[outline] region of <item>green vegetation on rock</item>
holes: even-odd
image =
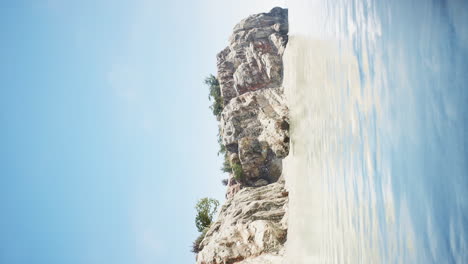
[[[235,180],[239,182],[243,181],[244,177],[243,170],[241,164],[237,163],[236,163],[232,165],[233,176]]]
[[[208,228],[211,224],[213,220],[214,215],[216,212],[219,205],[219,201],[215,199],[211,198],[201,198],[197,203],[195,207],[197,214],[195,220],[196,226],[199,232],[201,232],[206,228]]]
[[[229,182],[229,180],[228,179],[224,179],[221,181],[224,186],[227,186]]]
[[[198,253],[203,249],[200,245],[204,238],[208,230],[212,223],[214,215],[217,211],[219,205],[219,201],[215,199],[211,198],[201,198],[197,203],[195,207],[197,214],[195,219],[195,223],[198,231],[201,232],[200,234],[193,243],[191,251],[194,253]]]
[[[210,108],[215,116],[219,118],[219,116],[224,108],[223,99],[221,95],[220,85],[218,80],[214,75],[210,74],[209,76],[205,78],[205,84],[208,85],[209,89],[209,99],[213,101],[212,106],[211,104]]]
[[[201,245],[201,243],[206,235],[208,228],[205,228],[199,235],[193,243],[192,246],[192,250],[190,250],[194,253],[197,253],[201,251],[203,248]]]
[[[227,155],[225,155],[224,161],[222,167],[221,166],[221,171],[228,173],[230,173],[234,170],[233,169],[228,158],[227,159]]]
[[[222,140],[221,131],[218,131],[218,143],[220,148],[218,152],[218,156],[220,154],[226,154],[226,150],[227,151],[226,147],[223,143]]]

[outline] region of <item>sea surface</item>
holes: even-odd
[[[284,84],[291,109],[291,131],[292,149],[284,168],[290,193],[289,228],[285,264],[333,263],[422,263],[468,263],[468,139],[468,1],[392,0],[358,0],[309,1],[289,0],[288,4],[290,24],[290,40],[284,56],[285,74]]]

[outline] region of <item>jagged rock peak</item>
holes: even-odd
[[[277,181],[282,171],[282,159],[289,154],[289,125],[288,110],[281,85],[283,80],[283,67],[282,56],[288,40],[288,10],[276,6],[270,12],[252,15],[243,20],[235,26],[229,41],[229,46],[218,54],[218,78],[224,103],[224,109],[219,117],[221,140],[227,151],[227,159],[233,168],[243,172],[241,177],[233,171],[228,182],[227,199],[244,187],[257,187],[266,185]]]
[[[289,125],[288,110],[281,85],[283,80],[283,67],[282,56],[288,40],[288,10],[276,6],[270,12],[252,15],[243,20],[234,27],[233,33],[229,40],[229,46],[218,54],[218,78],[225,107],[219,118],[221,141],[226,146],[228,159],[231,165],[243,169],[242,179],[231,174],[228,184],[227,197],[231,197],[242,188],[246,186],[259,187],[275,182],[281,174],[282,168],[282,159],[289,154]]]
[[[288,10],[278,7],[274,7],[270,12],[252,15],[238,23],[234,28],[233,33],[229,40],[229,46],[227,47],[217,55],[218,77],[221,88],[221,92],[225,105],[233,98],[238,96],[247,92],[269,87],[276,87],[281,86],[283,75],[282,59],[281,58],[288,40]]]
[[[281,29],[284,33],[288,33],[288,10],[280,7],[274,7],[271,11],[267,13],[263,13],[252,15],[247,18],[242,20],[234,27],[233,32],[237,33],[244,30],[249,30],[255,28],[263,28],[270,27],[276,24],[283,27]]]

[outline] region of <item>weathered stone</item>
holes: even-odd
[[[236,153],[238,160],[234,162],[230,157],[231,165],[240,162],[243,172],[243,179],[238,179],[228,187],[227,197],[231,197],[235,192],[244,186],[257,186],[275,182],[282,173],[281,159],[289,153],[289,127],[288,110],[281,85],[283,78],[283,71],[282,56],[288,40],[288,10],[277,7],[268,12],[249,16],[234,27],[234,32],[229,39],[229,45],[217,55],[218,78],[225,106],[220,119],[220,126],[222,141],[229,153]],[[261,147],[256,150],[253,146]]]
[[[252,262],[258,256],[266,253],[269,257],[263,257],[265,261],[278,258],[276,256],[280,255],[283,245],[286,240],[287,230],[286,223],[283,219],[287,205],[288,197],[283,183],[274,183],[266,186],[255,188],[244,188],[237,193],[230,199],[228,199],[221,209],[217,221],[212,224],[201,244],[204,249],[197,254],[197,264],[243,263],[274,263],[272,262]]]
[[[241,185],[248,186],[258,186],[259,180],[263,178],[264,182],[271,183],[276,181],[281,174],[282,168],[281,161],[289,152],[289,128],[288,109],[281,88],[269,88],[246,93],[233,99],[224,109],[221,115],[220,124],[222,143],[226,146],[229,153],[236,153],[236,157],[242,166],[245,178]],[[233,192],[228,192],[230,196]]]
[[[282,170],[282,159],[289,154],[289,125],[288,110],[282,89],[283,71],[282,56],[288,40],[288,9],[273,8],[270,12],[249,16],[234,27],[234,32],[229,40],[229,45],[217,55],[218,78],[224,103],[224,108],[219,118],[221,140],[227,151],[226,156],[233,170],[228,180],[226,196],[227,200],[221,209],[218,218],[210,227],[200,245],[201,250],[197,255],[197,264],[280,264],[287,233],[287,213],[288,193],[284,188],[284,181],[281,176]]]
[[[247,92],[269,87],[277,87],[281,85],[283,70],[281,58],[288,39],[288,13],[287,9],[275,8],[268,13],[263,13],[250,16],[242,21],[234,27],[234,33],[229,40],[229,46],[219,53],[217,57],[218,77],[225,105],[233,98]]]

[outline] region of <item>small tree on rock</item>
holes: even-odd
[[[197,214],[195,220],[196,226],[199,232],[201,232],[206,228],[208,228],[211,224],[213,220],[214,215],[216,212],[220,202],[215,199],[211,198],[201,198],[197,203],[195,207]]]
[[[223,100],[222,96],[221,95],[220,85],[218,80],[214,75],[210,74],[209,76],[205,78],[205,84],[208,86],[209,90],[209,99],[213,101],[212,106],[211,104],[210,108],[214,114],[218,119],[224,107]]]

